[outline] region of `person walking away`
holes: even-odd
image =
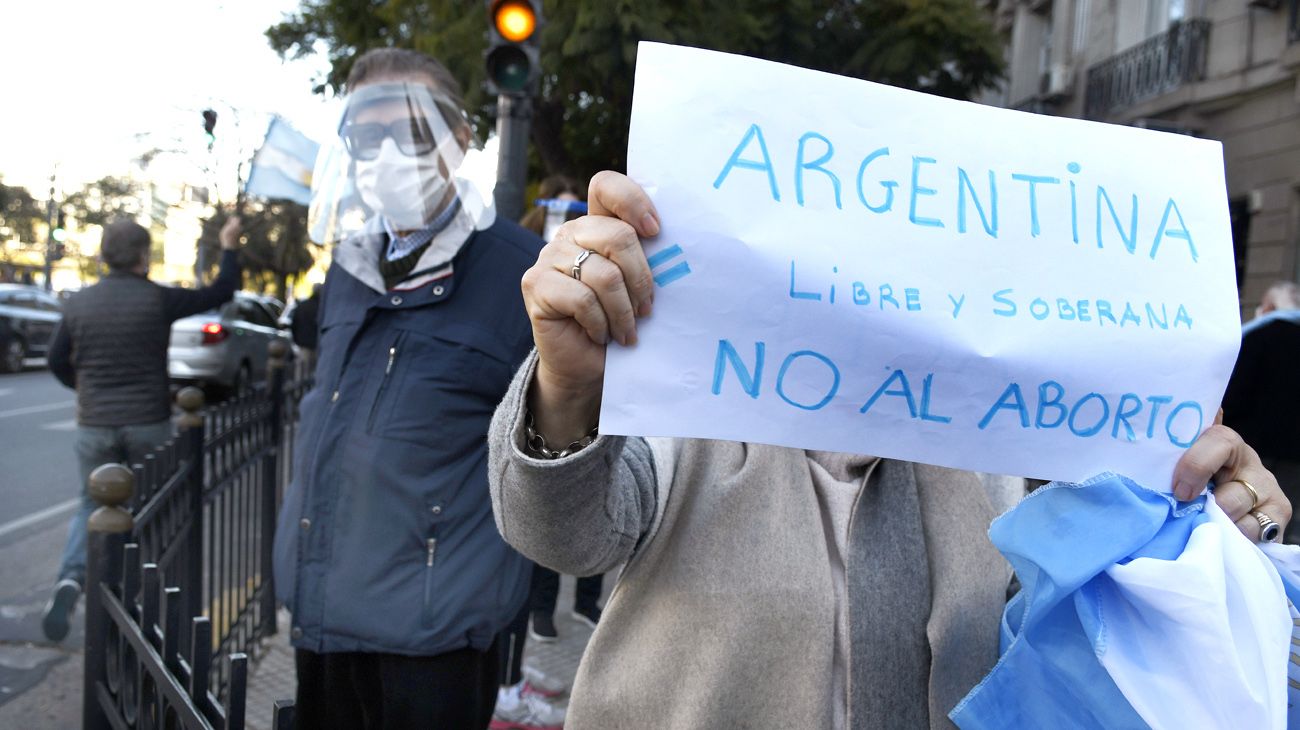
[[[167,355],[173,321],[220,306],[232,298],[242,279],[238,255],[242,227],[238,216],[229,217],[218,234],[222,252],[217,278],[207,287],[195,290],[161,286],[148,280],[151,244],[149,231],[132,221],[114,222],[104,228],[99,256],[110,271],[101,281],[71,296],[64,305],[63,320],[53,339],[48,358],[49,369],[60,382],[77,392],[76,456],[79,469],[81,503],[71,519],[55,590],[43,617],[42,628],[49,640],[60,641],[69,633],[72,611],[85,586],[87,535],[86,521],[96,506],[85,491],[91,470],[105,463],[141,464],[144,457],[171,437],[171,402]]]

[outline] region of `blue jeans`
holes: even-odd
[[[87,494],[88,477],[95,468],[107,463],[142,464],[145,456],[171,438],[173,432],[170,419],[155,423],[112,427],[78,426],[75,447],[79,467],[81,503],[71,519],[66,543],[58,576],[60,580],[71,579],[84,586],[87,555],[87,519],[98,506]]]

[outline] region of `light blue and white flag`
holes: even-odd
[[[1300,548],[1288,545],[1255,545],[1243,536],[1208,494],[1185,504],[1119,476],[1105,475],[1083,484],[1049,484],[992,524],[989,537],[1014,566],[1023,588],[1007,605],[1002,626],[1002,657],[992,672],[949,715],[962,730],[1029,727],[1116,728],[1296,728],[1297,687],[1300,614],[1294,609],[1300,572]]]
[[[274,117],[270,124],[265,141],[254,157],[245,189],[246,194],[260,197],[286,199],[306,205],[310,202],[312,174],[320,145],[299,132],[279,117]]]

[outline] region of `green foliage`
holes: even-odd
[[[0,236],[0,240],[14,238],[29,244],[37,242],[37,225],[46,221],[45,205],[35,200],[26,188],[18,186],[6,186],[0,179],[0,228],[9,228],[9,234]]]
[[[1002,69],[1000,42],[988,19],[972,0],[739,0],[727,4],[686,0],[635,2],[630,0],[569,0],[545,3],[542,36],[542,81],[536,100],[531,136],[543,173],[566,173],[583,178],[601,169],[624,169],[637,42],[653,40],[738,53],[956,98],[967,98],[997,81]],[[401,46],[423,51],[442,60],[465,86],[467,106],[480,131],[494,114],[495,102],[482,89],[487,9],[481,0],[304,0],[299,12],[266,31],[271,46],[284,57],[301,57],[323,49],[331,63],[330,75],[318,91],[340,90],[356,54],[375,46]]]
[[[245,241],[240,253],[246,289],[273,294],[284,302],[290,277],[295,279],[310,269],[315,260],[308,243],[306,207],[288,200],[248,200],[240,215]],[[203,220],[201,232],[197,245],[208,276],[213,275],[220,257],[220,244],[218,234],[229,214],[220,208],[210,217]]]
[[[81,227],[102,226],[123,218],[137,218],[142,210],[140,199],[141,191],[140,185],[129,179],[106,176],[96,181],[83,185],[82,189],[67,196],[63,206],[78,223]]]

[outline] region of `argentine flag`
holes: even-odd
[[[307,206],[310,202],[312,174],[320,145],[293,128],[279,117],[274,117],[270,124],[265,141],[254,157],[245,189],[246,194],[265,198],[288,199]]]
[[[1185,503],[1116,475],[1103,475],[1083,484],[1051,484],[1032,494],[990,526],[990,539],[1013,565],[1022,587],[1003,613],[1000,661],[990,673],[949,715],[962,730],[1002,728],[1241,728],[1264,729],[1300,728],[1300,615],[1294,607],[1300,604],[1300,547],[1253,543],[1241,534],[1209,493]]]

